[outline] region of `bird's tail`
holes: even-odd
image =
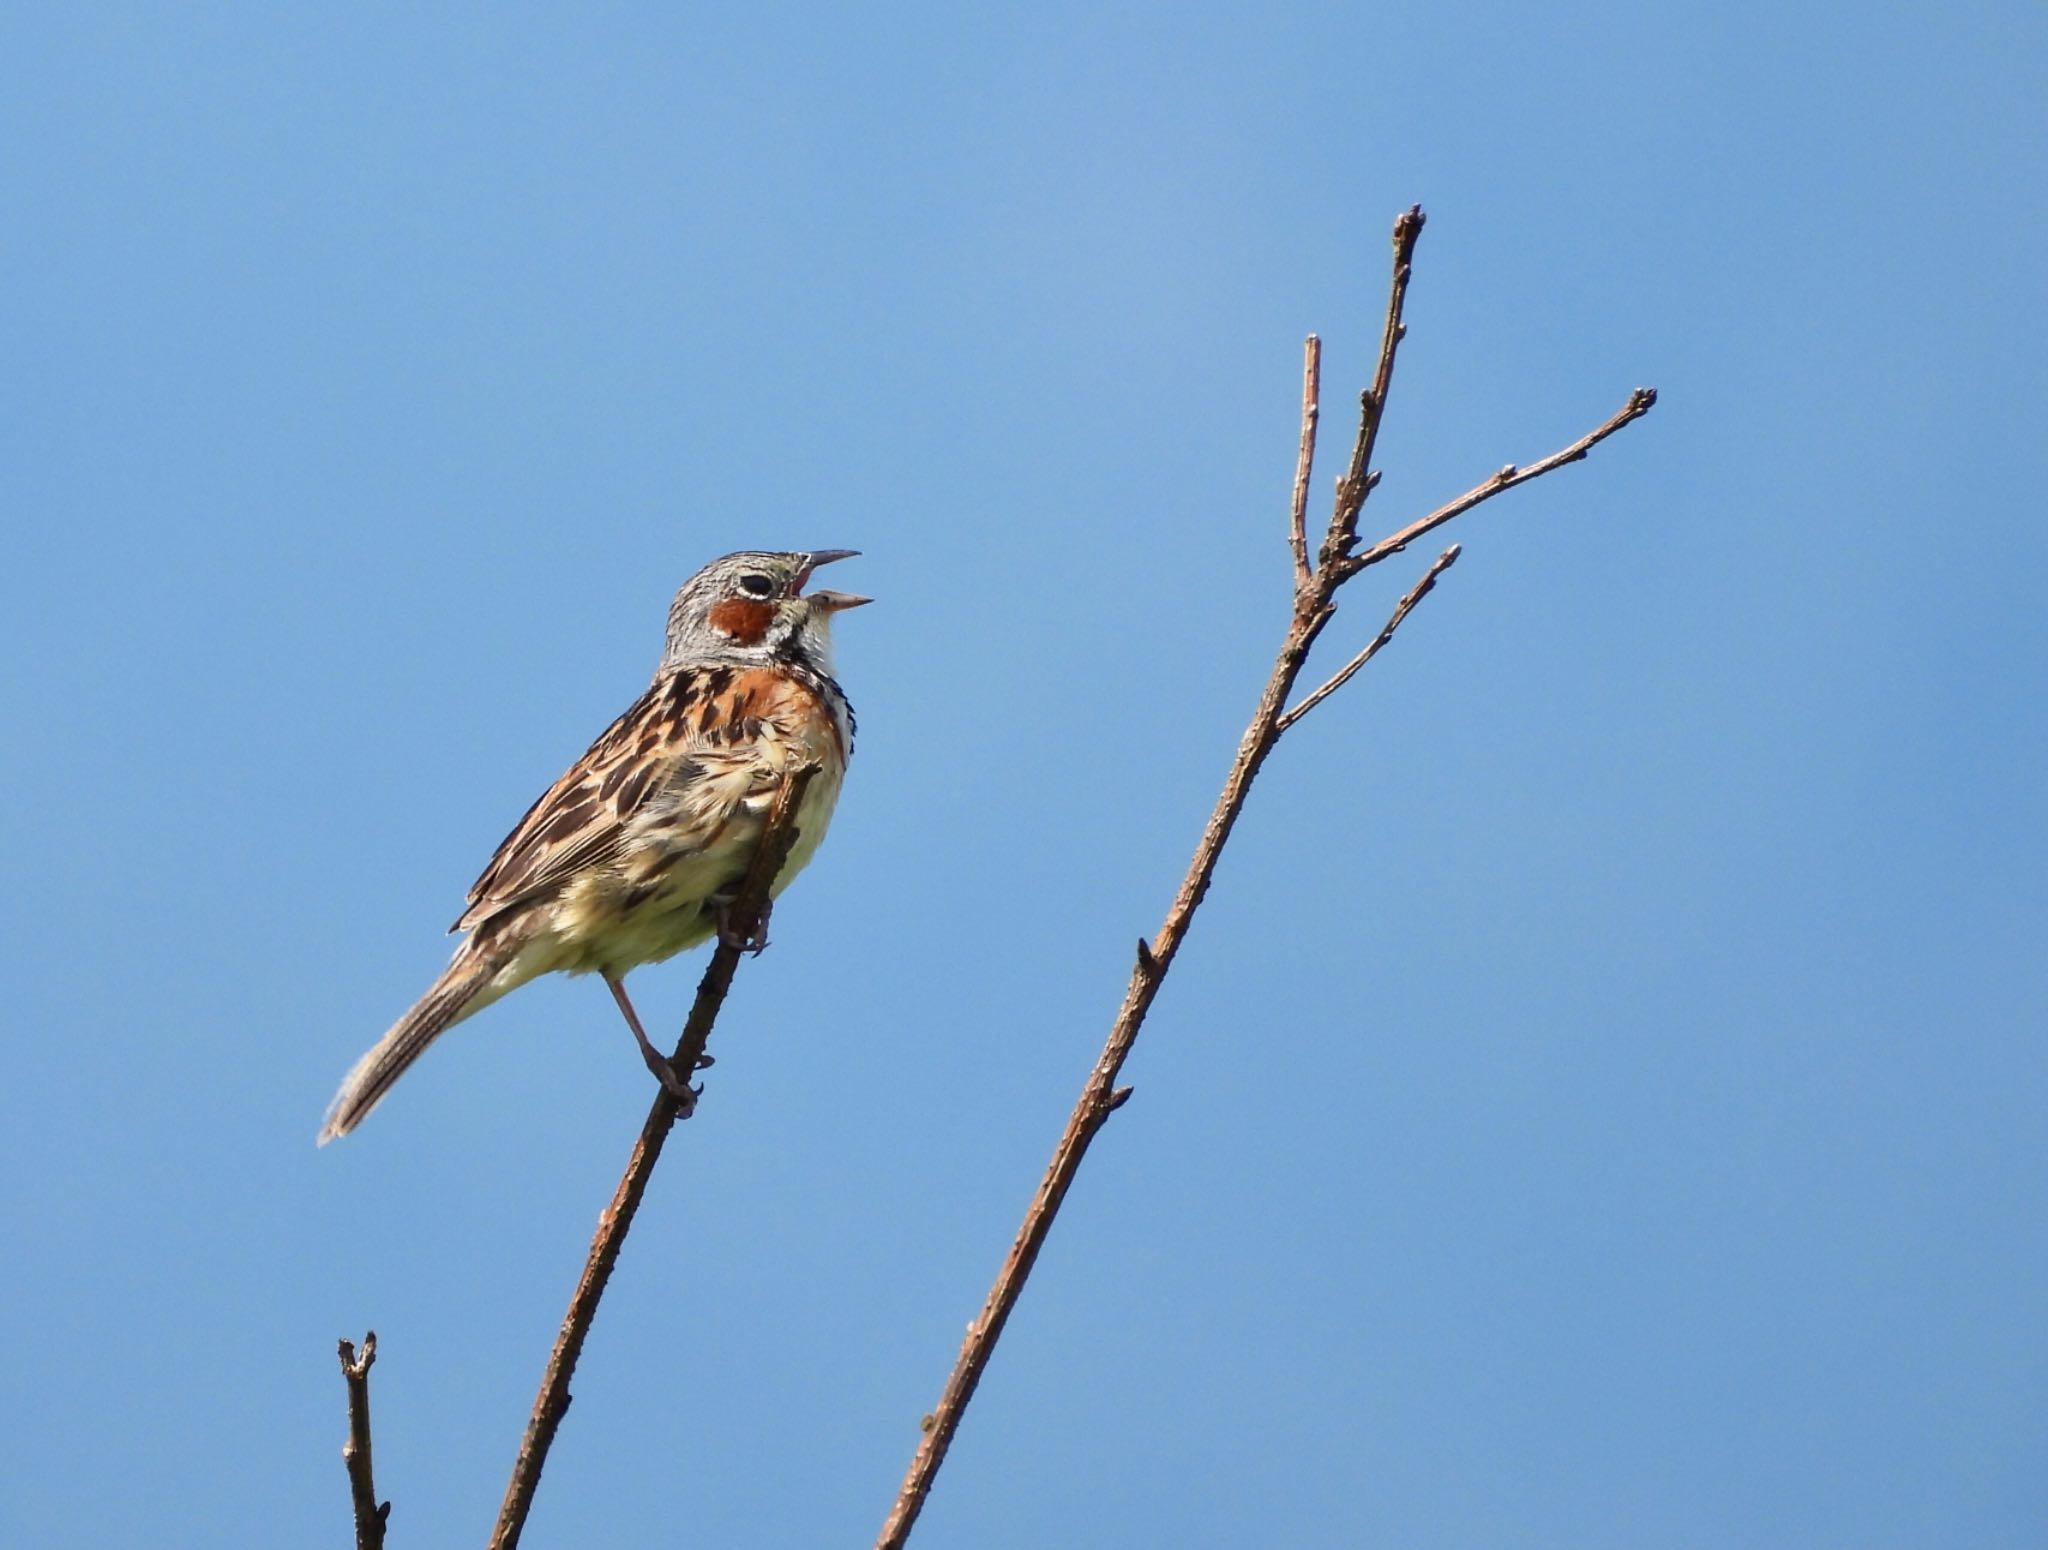
[[[391,1087],[441,1033],[498,998],[509,987],[493,984],[502,963],[497,955],[476,952],[466,943],[432,987],[365,1053],[348,1074],[327,1110],[318,1139],[321,1145],[352,1130],[378,1104]]]

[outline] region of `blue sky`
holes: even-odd
[[[664,1162],[583,1365],[528,1544],[866,1544],[1117,1003],[1133,938],[1157,927],[1280,633],[1301,335],[1321,331],[1331,432],[1370,364],[1394,212],[1429,209],[1369,535],[1573,438],[1652,382],[1662,405],[1592,458],[1461,522],[1465,558],[1371,670],[1292,733],[1268,769],[1128,1073],[1138,1093],[1099,1142],[964,1428],[916,1542],[937,1545],[2038,1545],[2048,1533],[2046,614],[2040,475],[2048,30],[2037,7],[902,7],[72,6],[0,19],[0,583],[11,1077],[1,1090],[9,1343],[0,1539],[38,1545],[341,1543],[347,1532],[335,1337],[376,1327],[378,1462],[397,1546],[481,1541],[586,1240],[649,1098],[649,1079],[598,984],[537,983],[448,1036],[356,1136],[312,1147],[335,1080],[438,970],[463,888],[525,805],[644,684],[672,589],[709,556],[741,546],[861,548],[833,582],[879,598],[840,631],[862,737],[833,834],[727,1006],[706,1102]],[[1365,640],[1427,558],[1411,554],[1347,592],[1328,662]],[[649,1020],[673,1031],[697,972],[686,960],[635,978]]]

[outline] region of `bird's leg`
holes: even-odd
[[[753,921],[744,925],[735,919],[732,899],[724,899],[717,902],[717,936],[720,943],[758,956],[769,944],[767,932],[772,910],[772,900],[765,900],[760,907],[758,915]]]
[[[690,1117],[700,1092],[676,1073],[671,1062],[658,1051],[648,1038],[627,995],[621,978],[606,972],[604,978],[635,1037],[648,1068],[657,1078],[666,1092],[678,1103],[683,1117]]]

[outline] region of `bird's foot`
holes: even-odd
[[[769,944],[767,932],[772,909],[772,902],[764,902],[756,919],[745,924],[736,917],[731,901],[719,904],[717,916],[717,937],[721,944],[758,956]]]
[[[689,1118],[702,1088],[694,1088],[676,1072],[672,1063],[649,1040],[618,976],[607,972],[605,979],[630,1027],[645,1063],[664,1089],[679,1106],[681,1117]],[[709,1054],[699,1054],[695,1068],[701,1069],[713,1063]]]
[[[701,1085],[694,1087],[677,1073],[672,1063],[650,1047],[644,1051],[648,1067],[660,1083],[664,1091],[677,1103],[681,1118],[690,1118],[702,1091]],[[700,1062],[700,1067],[709,1063],[708,1058]]]

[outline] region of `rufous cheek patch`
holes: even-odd
[[[773,617],[772,604],[741,599],[726,599],[712,606],[707,615],[707,623],[738,644],[751,646],[759,643],[765,636]]]

